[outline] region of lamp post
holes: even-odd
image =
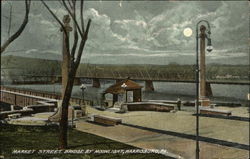
[[[126,90],[127,86],[124,82],[121,86],[125,91],[126,97],[125,98],[127,104],[127,91]]]
[[[207,39],[208,40],[207,45],[207,51],[210,52],[214,49],[213,48],[211,42],[210,34],[211,34],[209,21],[204,20],[202,20],[198,22],[196,26],[196,71],[195,69],[196,75],[196,159],[199,159],[199,118],[199,108],[200,82],[199,80],[202,79],[202,90],[201,90],[203,94],[201,95],[204,95],[205,87],[204,88],[205,82],[205,59],[205,39]],[[201,33],[199,37],[198,30],[199,25],[201,22],[205,22],[207,24],[208,30],[206,35],[206,27],[203,25],[200,26],[200,29]],[[200,37],[200,51],[201,57],[200,64],[202,69],[201,74],[202,76],[200,77],[199,56],[199,45],[198,43]]]
[[[83,83],[80,87],[80,88],[82,91],[82,98],[85,105],[84,95],[84,91],[86,88],[86,87]]]

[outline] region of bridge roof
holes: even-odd
[[[127,85],[126,90],[128,91],[140,89],[144,86],[142,86],[135,82],[129,79],[124,79],[126,80],[123,80],[112,85],[103,92],[105,93],[118,94],[123,93],[125,92],[124,88],[123,88],[120,86],[124,83]]]

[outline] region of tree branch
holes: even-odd
[[[48,6],[44,1],[45,0],[41,0],[41,1],[47,9],[55,19],[60,25],[62,30],[65,34],[67,40],[69,37],[65,27],[64,26],[64,25],[59,19]],[[69,53],[69,43],[66,39],[66,43],[67,52]]]
[[[78,66],[80,62],[83,50],[84,47],[87,40],[88,35],[90,26],[91,24],[91,19],[89,19],[87,25],[86,30],[84,34],[84,36],[81,40],[80,46],[79,47],[77,56],[76,60],[75,65]]]
[[[80,28],[76,20],[73,15],[72,11],[70,11],[70,10],[65,2],[65,0],[62,0],[63,3],[65,8],[69,13],[74,22],[75,23],[79,33],[82,38],[84,37],[83,32]]]
[[[21,33],[22,33],[28,22],[30,9],[31,1],[32,0],[25,0],[25,16],[23,21],[21,25],[17,31],[11,36],[7,39],[7,40],[1,47],[1,55],[5,50],[11,43],[12,42],[19,37]]]
[[[77,48],[78,40],[78,32],[76,27],[76,23],[74,21],[73,25],[74,29],[74,39],[73,46],[71,50],[71,56],[72,62],[74,62],[76,49]],[[76,19],[76,9],[75,4],[76,6],[76,1],[74,0],[72,2],[73,16],[73,18]]]
[[[83,33],[85,31],[84,28],[84,23],[83,14],[83,10],[84,0],[81,0],[80,11],[80,16],[82,29]]]
[[[89,30],[91,23],[91,19],[89,19],[87,25],[86,30],[84,34],[84,38],[82,39],[87,40]]]
[[[70,0],[67,0],[68,3],[71,9],[73,9],[73,0],[71,4]]]
[[[66,30],[63,24],[53,12],[44,1],[45,0],[41,0],[41,1],[46,8],[51,14],[60,25],[61,26],[61,30],[62,28],[63,30],[66,34]]]

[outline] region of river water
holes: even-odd
[[[195,83],[182,83],[160,82],[153,82],[155,91],[151,92],[147,92],[142,89],[142,100],[176,100],[177,98],[181,98],[181,100],[195,100]],[[218,101],[238,103],[246,104],[247,100],[247,94],[249,91],[249,86],[245,85],[232,85],[212,84],[211,87],[212,87],[213,97],[209,98],[213,101]],[[85,99],[94,101],[94,105],[98,105],[101,97],[101,93],[107,88],[115,82],[109,82],[101,81],[101,88],[95,88],[91,87],[91,84],[86,84],[87,87],[84,93],[84,97]],[[45,91],[55,93],[60,93],[61,85],[57,84],[51,84],[49,85],[6,85],[8,86],[25,89]],[[82,93],[79,86],[74,86],[72,94],[73,97],[82,97]],[[144,86],[144,82],[139,82],[140,85]],[[107,95],[106,99],[107,98],[111,99],[112,96]]]

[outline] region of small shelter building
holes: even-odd
[[[113,104],[118,101],[118,95],[121,94],[126,94],[126,103],[127,101],[127,93],[128,91],[132,91],[133,93],[133,102],[141,102],[142,96],[141,90],[143,86],[142,86],[135,82],[129,79],[124,79],[126,80],[122,80],[112,85],[104,91],[104,95],[105,94],[109,93],[113,95]]]

